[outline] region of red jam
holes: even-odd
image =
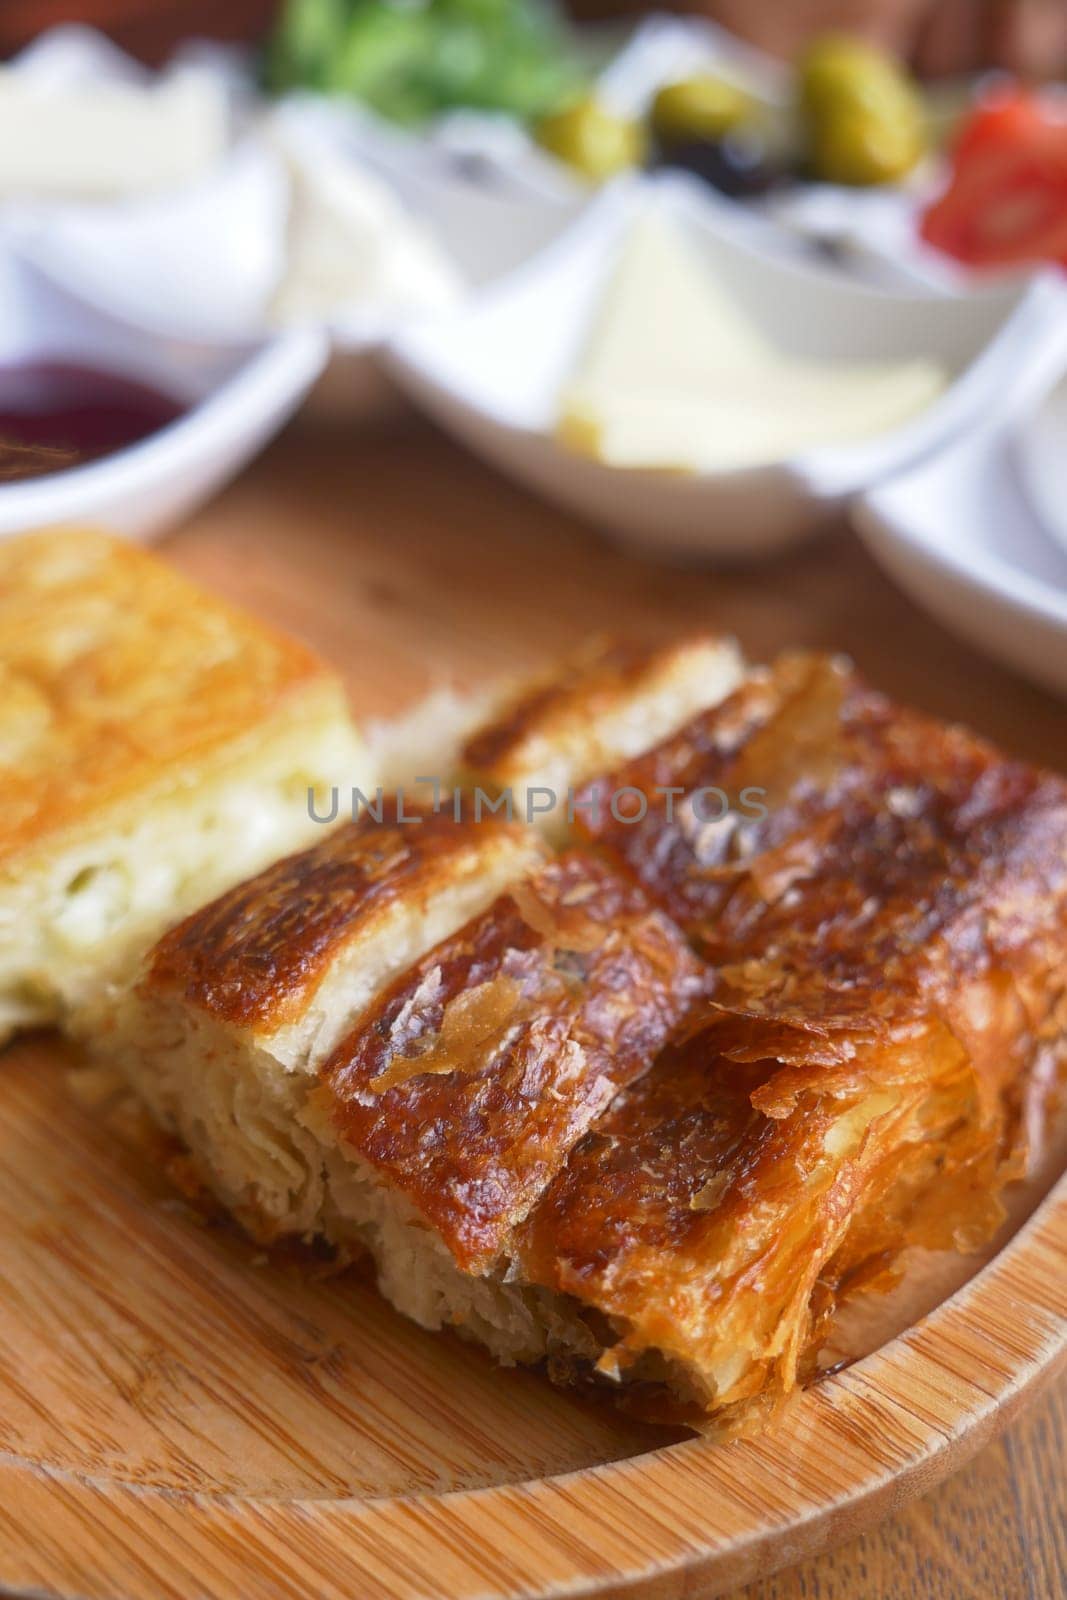
[[[171,396],[142,382],[118,373],[65,362],[44,361],[0,368],[0,479],[38,476],[95,460],[147,438],[181,416],[185,407]]]

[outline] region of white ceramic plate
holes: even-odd
[[[1042,361],[1035,364],[1007,407],[933,458],[867,493],[854,507],[855,525],[875,557],[914,599],[963,639],[1046,687],[1067,697],[1067,551],[1051,536],[1029,498],[1019,468],[1017,444],[1032,406],[1067,361],[1067,321],[1065,317],[1058,333],[1049,337]],[[1062,458],[1057,466],[1062,484]]]
[[[59,286],[116,321],[125,321],[148,335],[204,344],[265,341],[274,335],[268,310],[285,272],[290,183],[274,139],[264,136],[262,109],[246,58],[217,46],[185,47],[166,70],[200,73],[225,98],[231,126],[241,135],[196,182],[166,191],[93,202],[23,200],[0,205],[0,238]],[[367,295],[317,315],[330,334],[334,358],[311,400],[318,413],[349,422],[394,410],[399,399],[373,357],[384,336],[432,305],[453,278],[453,294],[500,276],[545,246],[585,204],[586,194],[573,185],[540,186],[464,176],[462,162],[343,103],[296,95],[275,111],[270,126],[306,167],[338,174],[350,165],[382,184],[400,219],[411,219],[440,251],[440,285],[412,288],[410,269],[393,298]],[[89,27],[63,26],[49,30],[17,58],[12,69],[54,88],[102,80],[149,81],[149,74]],[[527,135],[510,125],[510,133],[529,147]],[[552,164],[542,157],[543,177]]]
[[[1015,434],[1015,451],[1025,488],[1031,503],[1049,532],[1067,549],[1067,377],[1063,377],[1022,422]]]
[[[312,177],[316,179],[314,232],[320,253],[311,274],[323,278],[324,181],[336,215],[334,251],[339,255],[347,242],[359,269],[348,284],[332,284],[339,298],[329,301],[331,262],[310,309],[288,309],[287,322],[325,324],[340,348],[360,351],[376,346],[385,330],[458,294],[461,286],[449,245],[438,237],[434,216],[421,226],[392,184],[390,171],[365,172],[359,149],[342,138],[343,123],[323,104],[287,104],[270,112],[241,80],[225,52],[203,50],[177,58],[158,79],[196,78],[220,115],[218,148],[194,177],[153,190],[78,200],[58,195],[6,197],[0,208],[0,232],[10,245],[67,289],[106,312],[153,333],[211,342],[265,339],[278,330],[273,303],[293,262],[289,223],[294,204],[294,168],[299,169],[295,206],[307,212]],[[89,28],[60,27],[43,34],[9,69],[45,89],[117,81],[153,81],[149,74]],[[380,247],[381,258],[361,240],[361,231]]]
[[[622,182],[603,192],[570,229],[537,259],[435,323],[406,329],[387,346],[388,367],[414,400],[471,448],[531,488],[625,539],[676,552],[735,558],[766,556],[799,538],[831,505],[928,454],[986,409],[1005,403],[1064,307],[1059,286],[1044,278],[1026,288],[948,299],[876,292],[829,272],[782,257],[779,231],[708,197],[700,186],[674,178]],[[690,475],[614,469],[564,450],[552,436],[559,392],[571,371],[623,239],[642,205],[663,207],[772,339],[801,356],[820,358],[933,356],[953,375],[948,389],[918,419],[869,441],[835,449],[822,449],[770,467]]]
[[[284,114],[300,122],[307,134],[381,177],[410,213],[432,232],[467,284],[478,288],[516,269],[550,243],[581,212],[589,192],[575,185],[550,181],[555,164],[538,155],[536,178],[531,178],[526,156],[531,148],[526,134],[509,120],[464,114],[470,134],[450,145],[444,130],[437,140],[400,130],[350,104],[313,95],[293,95],[284,104]],[[484,159],[472,168],[468,158],[475,136]],[[449,123],[460,126],[459,113]]]
[[[56,285],[13,257],[0,255],[0,365],[44,359],[93,366],[135,377],[186,403],[188,408],[178,420],[139,443],[90,464],[30,480],[0,485],[0,536],[66,522],[96,523],[137,539],[156,536],[193,509],[234,474],[289,418],[322,370],[329,351],[324,333],[308,329],[295,330],[243,347],[206,348],[150,338],[64,294]]]

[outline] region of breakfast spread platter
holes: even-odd
[[[66,1600],[475,1600],[722,1595],[856,1533],[960,1465],[1067,1361],[1067,740],[1067,552],[1063,512],[1067,328],[1063,88],[994,77],[931,85],[882,47],[828,32],[780,62],[696,16],[579,24],[533,0],[287,0],[262,38],[231,50],[189,39],[151,70],[85,27],[49,29],[0,71],[0,1591]],[[210,498],[306,405],[306,413],[225,496]]]
[[[19,916],[38,920],[54,991],[15,975],[27,1012],[9,1024],[59,1018],[76,1039],[26,1032],[7,1045],[0,1094],[4,1096],[0,1583],[60,1595],[718,1593],[839,1538],[959,1464],[1063,1358],[1066,1139],[998,1077],[984,1111],[963,1094],[959,1055],[928,1036],[919,1079],[909,1078],[908,1030],[929,1026],[906,949],[940,982],[927,946],[902,939],[921,857],[905,868],[901,903],[883,903],[889,966],[856,975],[865,1015],[892,997],[895,1020],[880,1042],[868,1039],[838,991],[840,1039],[852,1060],[877,1047],[893,1108],[858,1097],[839,1074],[844,1122],[824,1099],[814,1122],[763,1099],[759,1140],[778,1128],[823,1136],[859,1215],[865,1193],[891,1212],[880,1161],[854,1159],[848,1117],[865,1106],[867,1157],[931,1147],[962,1183],[930,1191],[967,1252],[911,1251],[901,1282],[844,1298],[831,1327],[821,1329],[819,1374],[803,1369],[804,1316],[776,1355],[746,1318],[743,1345],[717,1322],[683,1351],[672,1312],[633,1275],[625,1312],[611,1300],[647,1224],[649,1198],[630,1209],[614,1272],[562,1278],[584,1247],[610,1247],[593,1200],[613,1168],[605,1164],[604,1116],[622,1117],[606,1149],[667,1155],[656,1190],[680,1189],[679,1232],[656,1270],[715,1277],[713,1221],[732,1157],[696,1144],[689,1172],[654,1105],[661,1078],[670,1115],[703,1113],[686,1080],[719,1082],[718,1123],[730,1124],[729,1084],[752,1090],[768,1054],[779,1060],[763,1087],[806,1095],[796,1044],[769,1037],[736,971],[714,997],[718,1051],[735,1066],[715,1069],[698,1032],[664,1068],[659,1030],[672,1030],[707,962],[727,970],[719,937],[764,961],[751,939],[756,900],[708,911],[711,873],[670,888],[641,872],[638,830],[591,824],[576,838],[565,813],[543,809],[537,825],[425,823],[414,849],[389,822],[321,829],[304,809],[300,837],[283,798],[383,749],[369,725],[417,700],[420,672],[448,665],[469,690],[496,674],[541,686],[486,711],[463,731],[463,782],[492,792],[579,787],[595,772],[625,768],[631,789],[650,789],[641,751],[653,743],[669,786],[697,747],[677,729],[703,726],[712,750],[741,737],[747,787],[773,790],[769,811],[796,831],[794,764],[827,763],[834,816],[849,817],[861,859],[868,799],[888,737],[893,749],[890,811],[906,861],[917,826],[941,837],[932,869],[945,923],[962,918],[958,994],[942,990],[932,1009],[953,1015],[980,1077],[990,1044],[1019,1063],[1010,1082],[1044,1083],[1000,987],[981,996],[967,906],[996,904],[1001,860],[1013,886],[1010,942],[1034,1027],[1054,1029],[1058,781],[898,707],[854,679],[839,657],[789,655],[767,674],[745,667],[714,624],[720,606],[736,620],[748,658],[777,658],[798,640],[785,586],[768,589],[774,620],[744,581],[663,575],[660,618],[676,628],[652,645],[589,644],[608,620],[639,630],[648,589],[625,557],[580,540],[549,549],[520,524],[538,519],[514,497],[497,509],[521,525],[498,532],[496,550],[469,526],[462,482],[433,530],[396,508],[397,543],[388,553],[375,540],[374,481],[354,523],[329,486],[329,455],[310,505],[268,463],[237,516],[177,540],[161,562],[104,541],[9,544],[4,588],[9,646],[36,651],[37,678],[68,649],[85,648],[88,617],[63,621],[63,583],[94,564],[94,622],[121,601],[124,678],[96,632],[98,683],[110,683],[128,726],[151,707],[153,744],[134,735],[111,789],[93,789],[92,742],[80,745],[86,784],[75,798],[26,788],[20,837],[4,844],[10,884],[29,886]],[[893,632],[902,615],[871,574],[854,566],[848,619],[822,573],[825,626],[900,692]],[[514,1336],[496,1301],[484,1316],[470,1288],[491,1280],[530,1306],[553,1350],[530,1366],[498,1366],[481,1348]],[[193,920],[164,936],[131,995],[120,974],[131,950],[158,939],[146,901],[121,890],[174,860],[174,903]],[[531,1151],[516,1100],[485,1140],[477,1084],[521,1069],[540,1132]],[[957,878],[942,834],[961,772],[970,789],[966,822],[984,839],[987,867]],[[799,1147],[762,1165],[766,1192],[793,1219],[802,1198],[789,1175],[813,1169]],[[413,1159],[444,1103],[466,1131],[443,1167]],[[342,672],[366,743],[348,730],[332,676],[283,632],[297,628]],[[524,1045],[530,1026],[555,1028],[557,1063],[573,1064],[545,1100],[544,1058]],[[93,813],[122,821],[107,848],[116,873],[86,876]],[[248,616],[201,598],[196,650],[173,563]],[[411,1285],[433,1283],[455,1327],[435,1332]],[[48,750],[92,735],[85,708],[52,725]],[[303,866],[224,886],[310,840]],[[1022,1175],[998,1156],[1029,1120],[1030,1168]],[[822,1289],[833,1299],[832,1209],[821,1211]],[[181,752],[183,805],[176,817],[159,766]],[[40,731],[29,694],[18,722],[26,772]],[[805,878],[775,941],[805,935]],[[1054,716],[1024,753],[1056,767]],[[250,781],[264,805],[229,812],[225,796]],[[347,1033],[361,984],[373,990],[363,1034]],[[562,699],[542,677],[562,652],[571,662]],[[374,1101],[392,1102],[388,1148],[376,1144]],[[50,620],[35,633],[30,588],[51,595]],[[338,1271],[354,1226],[371,1253]],[[316,1092],[305,1102],[296,1064],[310,1052]],[[927,800],[900,777],[920,752]],[[856,1262],[894,1242],[853,1234]],[[631,1079],[598,1087],[609,1025],[612,1071]],[[1007,1219],[995,1229],[987,1197],[1002,1182]],[[398,571],[425,572],[425,586],[394,590]],[[849,764],[875,752],[850,800]],[[330,1173],[329,1189],[314,1195],[303,1174]],[[445,541],[451,565],[442,579],[432,541]],[[394,915],[416,894],[422,923]],[[167,697],[167,675],[182,681],[181,710]],[[760,719],[780,717],[775,737],[759,741]]]

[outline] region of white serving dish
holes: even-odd
[[[321,104],[296,102],[278,108],[269,116],[247,117],[241,133],[195,181],[142,194],[101,199],[13,199],[0,206],[0,233],[11,248],[66,290],[107,314],[154,335],[210,344],[268,338],[284,326],[324,325],[337,348],[350,351],[372,350],[392,327],[461,295],[463,286],[449,243],[436,236],[435,217],[419,228],[386,172],[367,172],[354,197],[346,195],[348,213],[356,207],[356,259],[369,234],[380,242],[382,257],[400,229],[410,230],[409,250],[422,252],[431,282],[390,281],[384,294],[373,264],[360,295],[278,313],[276,302],[294,260],[289,217],[302,203],[289,169],[296,162],[304,174],[327,175],[335,191],[350,171],[357,179],[370,164],[343,139],[344,123]],[[353,224],[350,214],[338,213],[342,239]],[[407,256],[393,266],[403,273]]]
[[[292,148],[312,162],[342,161],[370,169],[440,245],[465,282],[477,285],[510,270],[546,244],[575,213],[589,192],[559,178],[557,164],[536,152],[542,178],[557,172],[555,188],[525,181],[515,170],[516,145],[531,150],[527,134],[509,119],[462,112],[441,120],[425,135],[401,130],[352,102],[303,92],[276,101],[271,122],[247,64],[225,48],[195,42],[179,51],[162,76],[195,74],[212,85],[230,107],[231,140],[217,161],[193,184],[140,196],[91,201],[22,201],[5,209],[19,224],[19,243],[59,279],[108,307],[118,292],[132,300],[127,319],[156,327],[164,317],[207,320],[209,337],[222,325],[232,338],[265,333],[262,309],[283,269],[288,187],[270,131],[284,130]],[[84,85],[95,81],[152,82],[151,74],[89,27],[65,25],[50,29],[16,58],[10,69],[46,86]],[[330,324],[337,343],[348,350],[373,346],[405,313],[369,304],[364,314],[341,314]],[[461,137],[464,119],[493,148],[477,173],[470,167],[468,142]],[[154,309],[146,306],[140,274],[157,264],[161,275]],[[205,260],[204,239],[216,243],[215,260]],[[100,265],[107,255],[112,267],[110,283]]]
[[[699,185],[674,177],[624,181],[604,191],[571,228],[537,259],[437,322],[403,330],[387,345],[387,366],[412,399],[478,454],[547,498],[627,541],[679,554],[750,559],[779,551],[809,532],[832,506],[927,455],[985,411],[1010,397],[1063,308],[1062,290],[1051,280],[949,300],[875,291],[821,268],[782,257],[779,231],[709,197]],[[815,451],[767,467],[694,475],[614,469],[567,451],[552,437],[559,391],[571,372],[626,231],[645,204],[661,205],[772,339],[802,356],[856,358],[934,356],[954,374],[948,389],[917,419],[868,442]]]
[[[10,248],[63,290],[112,319],[142,330],[148,337],[211,345],[261,339],[275,331],[265,325],[262,311],[284,269],[284,228],[288,201],[282,171],[263,149],[245,140],[200,182],[128,202],[13,205],[0,214],[0,224]]]
[[[1064,375],[1020,423],[1014,434],[1014,451],[1028,498],[1047,529],[1067,551],[1067,375]]]
[[[122,373],[156,386],[190,407],[180,418],[143,441],[87,465],[33,479],[0,485],[0,536],[61,523],[98,524],[136,539],[152,538],[190,512],[235,473],[283,426],[324,367],[329,345],[323,332],[299,328],[253,344],[211,347],[150,338],[76,300],[14,257],[0,255],[0,365],[37,360],[68,361]]]
[[[497,164],[498,143],[475,170],[468,161],[466,142],[451,146],[443,135],[439,140],[401,130],[347,102],[301,93],[283,101],[283,114],[301,125],[307,136],[380,176],[411,214],[434,235],[466,285],[476,289],[517,269],[551,243],[578,215],[588,199],[588,189],[571,184],[544,187],[524,177],[525,166],[510,159],[506,165]],[[523,148],[530,144],[525,132],[497,118],[470,114],[469,120],[483,136],[495,131],[513,157],[516,139]]]
[[[1056,693],[1067,696],[1067,552],[1054,538],[1027,493],[1018,451],[1035,407],[1067,364],[1067,313],[1056,332],[1051,332],[1041,360],[1034,363],[1011,397],[975,429],[928,460],[869,491],[853,507],[854,524],[873,555],[906,592],[947,627],[979,649]]]

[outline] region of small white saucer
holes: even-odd
[[[436,217],[421,225],[385,171],[369,172],[359,150],[345,138],[345,120],[329,103],[309,96],[269,107],[251,90],[224,52],[203,50],[176,58],[156,78],[88,27],[65,26],[46,31],[5,70],[47,90],[119,82],[162,84],[181,78],[197,80],[216,112],[217,140],[188,179],[128,193],[76,198],[58,193],[1,197],[0,237],[62,288],[146,333],[212,345],[266,340],[283,326],[325,326],[338,349],[369,352],[397,323],[426,314],[463,290],[450,245],[436,237]],[[301,260],[301,237],[292,240],[292,217],[302,217],[319,255],[304,270],[318,294],[286,303],[287,275]],[[351,283],[334,284],[328,259],[323,290],[323,249],[360,266]]]
[[[1014,445],[1019,468],[1029,500],[1048,530],[1067,551],[1067,376],[1063,376],[1016,430]]]
[[[854,522],[873,555],[912,598],[967,641],[1054,692],[1067,696],[1067,550],[1054,538],[1029,495],[1020,466],[1020,441],[1031,436],[1026,424],[1037,402],[1067,363],[1067,314],[1010,402],[982,424],[931,459],[868,492],[854,507]],[[1047,416],[1064,420],[1062,384]],[[1062,441],[1057,474],[1063,482]]]
[[[188,407],[179,418],[142,441],[99,460],[37,478],[0,484],[0,536],[63,523],[96,524],[137,539],[154,538],[192,510],[238,471],[286,422],[322,371],[328,356],[328,342],[321,330],[296,329],[244,345],[229,344],[214,349],[152,338],[76,299],[14,255],[0,252],[0,363],[14,365],[37,361],[71,363],[128,375],[171,396]]]

